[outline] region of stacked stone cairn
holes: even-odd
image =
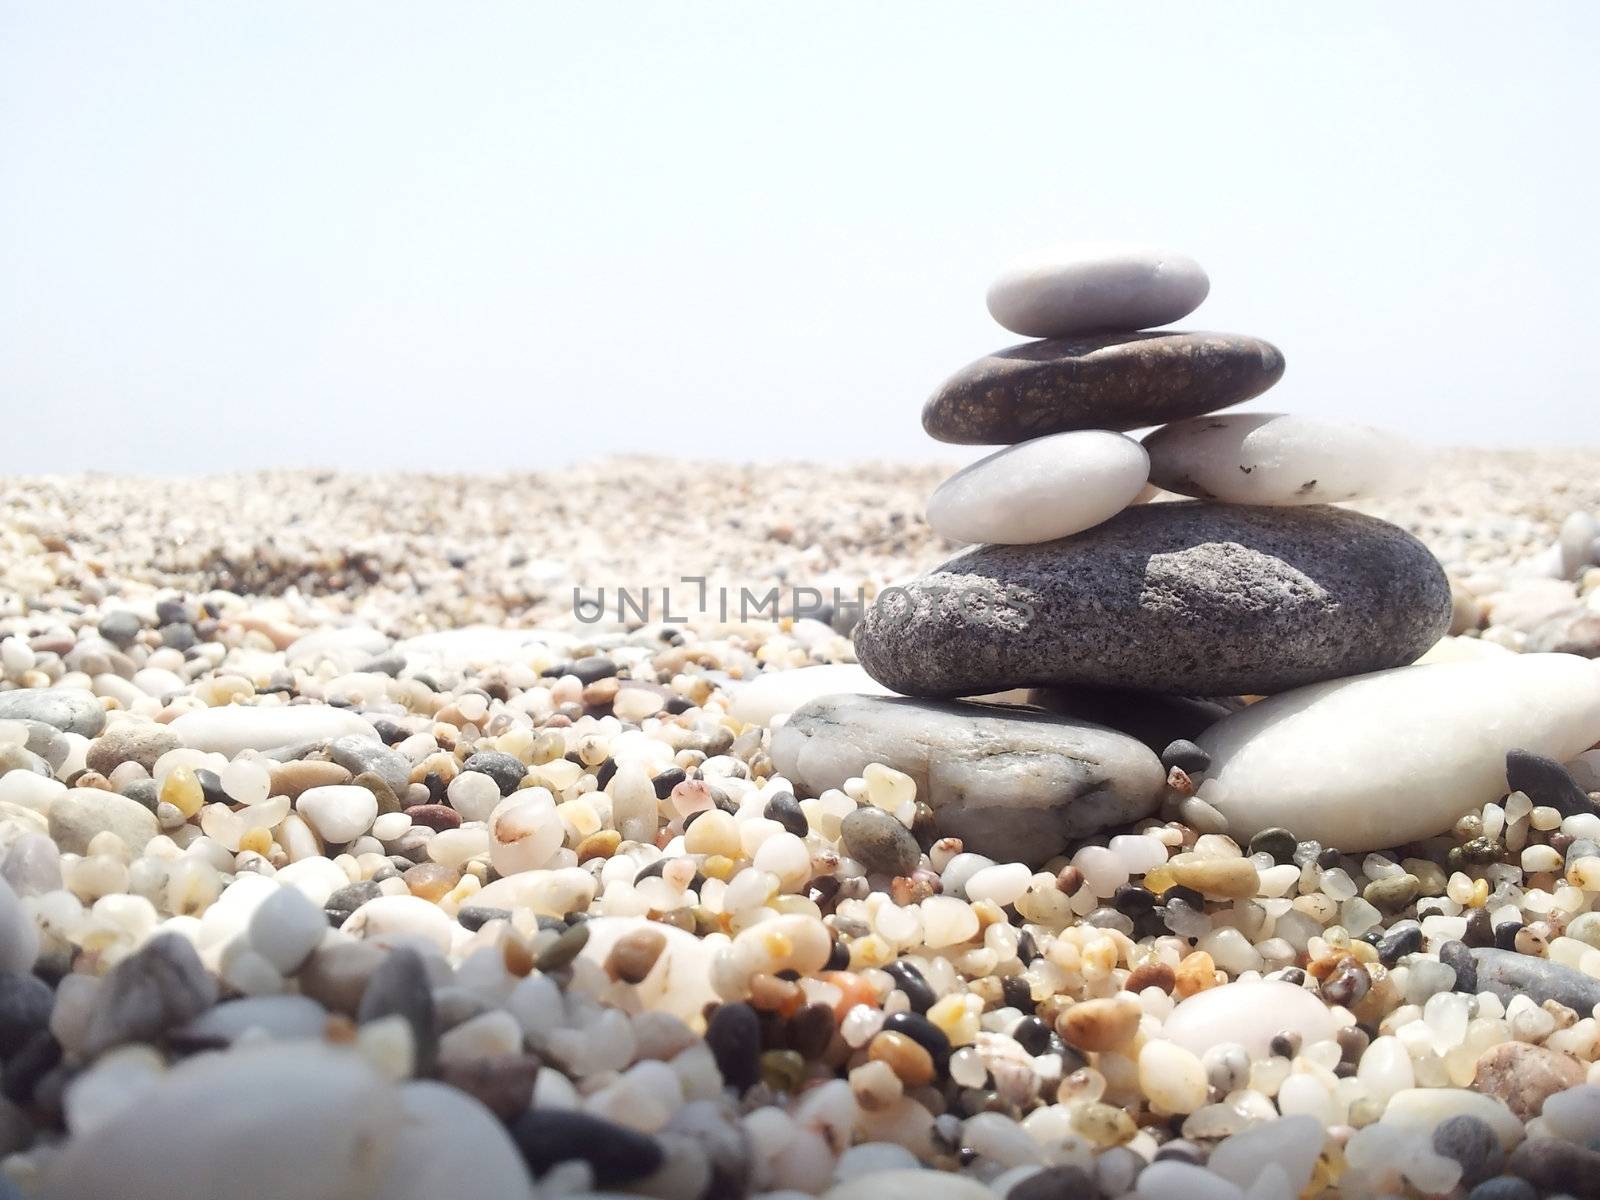
[[[1600,738],[1600,673],[1569,654],[1483,656],[1457,649],[1454,662],[1420,669],[1407,664],[1437,658],[1452,617],[1451,586],[1430,551],[1400,527],[1332,504],[1406,486],[1419,468],[1419,450],[1384,431],[1281,413],[1218,413],[1269,390],[1285,370],[1279,349],[1252,335],[1155,329],[1186,318],[1208,295],[1208,275],[1189,257],[1144,249],[1073,247],[1037,257],[1003,274],[987,295],[990,312],[1006,329],[1035,339],[984,356],[951,376],[924,406],[923,428],[941,442],[1005,446],[950,477],[931,496],[927,518],[936,531],[969,549],[878,597],[854,633],[858,658],[870,679],[894,695],[833,694],[799,707],[773,743],[776,765],[806,789],[835,787],[876,761],[912,774],[947,835],[999,859],[1042,864],[1093,834],[1149,817],[1166,801],[1193,827],[1246,839],[1277,828],[1353,853],[1443,834],[1464,813],[1506,794],[1508,752],[1567,760]],[[953,702],[998,694],[1013,707]],[[1125,433],[1158,425],[1139,442]]]

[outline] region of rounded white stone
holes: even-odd
[[[346,843],[365,833],[379,814],[376,796],[365,788],[357,785],[344,784],[312,787],[301,793],[296,802],[296,810],[326,843]]]
[[[533,1200],[536,1192],[520,1153],[502,1124],[479,1101],[455,1087],[428,1080],[407,1083],[399,1090],[403,1112],[392,1151],[383,1165],[384,1178],[372,1194],[390,1200],[434,1200],[438,1197],[461,1194],[463,1181],[470,1180],[471,1193],[508,1200]]]
[[[38,955],[40,941],[37,926],[6,879],[0,876],[0,970],[10,973],[24,974],[31,971]]]
[[[372,1195],[401,1136],[401,1093],[384,1082],[361,1058],[317,1040],[299,1044],[275,1044],[195,1056],[182,1062],[139,1098],[85,1137],[72,1137],[48,1162],[40,1193],[65,1200],[112,1196],[127,1200],[168,1200],[175,1196],[211,1196],[223,1191],[236,1200],[333,1200]],[[229,1117],[211,1120],[204,1137],[195,1137],[194,1122],[198,1114]]]
[[[299,968],[328,932],[329,927],[325,912],[292,886],[281,886],[257,907],[251,917],[248,932],[251,947],[284,975],[291,975]]]
[[[1160,1036],[1200,1056],[1217,1044],[1232,1043],[1243,1045],[1254,1059],[1268,1056],[1271,1041],[1279,1032],[1299,1033],[1304,1045],[1333,1038],[1337,1030],[1329,1010],[1316,995],[1298,986],[1275,979],[1229,983],[1197,993],[1177,1005],[1162,1027]]]
[[[1506,794],[1505,756],[1510,749],[1525,749],[1564,761],[1600,741],[1600,669],[1584,658],[1561,654],[1526,654],[1417,667],[1404,667],[1302,687],[1265,699],[1219,721],[1196,739],[1214,760],[1197,794],[1224,816],[1236,841],[1276,825],[1348,852],[1386,848],[1444,833],[1464,814]]]
[[[1427,1133],[1452,1116],[1470,1115],[1486,1122],[1494,1131],[1506,1150],[1514,1148],[1523,1138],[1523,1126],[1502,1100],[1463,1088],[1436,1088],[1413,1088],[1400,1091],[1389,1100],[1381,1119],[1383,1124],[1414,1128]]]
[[[1042,338],[1063,337],[1094,331],[1137,330],[1177,322],[1198,307],[1209,292],[1209,278],[1197,262],[1183,255],[1143,246],[1082,242],[1055,247],[1016,262],[991,285],[987,298],[988,310],[999,324],[1020,335]]]
[[[1198,498],[1259,505],[1289,506],[1335,502],[1392,492],[1416,480],[1426,457],[1417,446],[1398,435],[1376,428],[1289,414],[1240,413],[1199,416],[1167,425],[1144,437],[1151,482],[1166,490]]]
[[[941,536],[963,543],[1031,544],[1063,537],[1104,522],[1134,502],[1148,479],[1149,461],[1143,446],[1129,438],[1109,431],[1083,430],[1051,435],[1007,447],[970,465],[943,482],[927,503],[927,521]]]
[[[245,749],[268,750],[304,742],[328,740],[350,734],[373,738],[377,736],[372,724],[353,712],[324,705],[227,705],[185,713],[173,720],[168,727],[183,746],[233,757]]]
[[[876,695],[894,694],[871,678],[858,664],[826,664],[794,669],[764,671],[749,681],[736,686],[729,713],[738,720],[746,723],[767,724],[777,715],[789,713],[820,696],[845,693]]]

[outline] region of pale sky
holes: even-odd
[[[1183,326],[1252,333],[1277,343],[1289,362],[1283,382],[1250,406],[1385,424],[1435,444],[1598,445],[1596,321],[1600,3],[1270,3],[576,2],[469,3],[0,0],[0,438],[7,473],[83,470],[185,473],[279,466],[454,470],[535,468],[613,452],[753,459],[969,460],[983,451],[935,444],[919,428],[920,404],[941,379],[977,355],[1021,340],[992,324],[982,298],[992,275],[1029,248],[1074,238],[1150,241],[1195,256],[1211,273],[1211,297]]]

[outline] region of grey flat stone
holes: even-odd
[[[1398,527],[1357,513],[1322,506],[1271,508],[1189,502],[1139,505],[1090,530],[1037,546],[976,546],[903,586],[883,591],[854,633],[858,659],[872,677],[900,694],[936,697],[976,695],[1024,686],[1090,685],[1194,696],[1261,694],[1411,663],[1448,628],[1452,603],[1445,573],[1423,544]]]
[[[100,733],[105,724],[105,711],[97,698],[87,690],[71,688],[36,688],[0,691],[0,720],[21,719],[41,722],[64,732],[70,732],[92,737]]]
[[[1516,994],[1525,994],[1539,1004],[1552,999],[1576,1011],[1580,1018],[1589,1016],[1595,1005],[1600,1003],[1600,980],[1556,962],[1491,947],[1478,947],[1471,950],[1477,966],[1477,986],[1479,991],[1489,991],[1508,1003]]]
[[[967,444],[1009,444],[1069,430],[1086,429],[1124,430],[1163,424],[1236,404],[1266,391],[1283,375],[1284,359],[1276,347],[1260,339],[1227,333],[1162,331],[1106,334],[1029,342],[987,355],[959,370],[926,402],[921,419],[926,433],[940,441]]]
[[[93,788],[75,788],[54,800],[48,814],[49,835],[62,852],[86,854],[92,837],[103,831],[115,832],[136,856],[161,831],[153,813],[136,801],[118,794]]]
[[[1005,861],[1043,862],[1077,840],[1105,828],[1134,821],[1154,811],[1162,796],[1165,773],[1154,753],[1134,739],[1102,726],[1022,709],[858,695],[820,697],[798,708],[774,735],[770,754],[779,772],[806,795],[815,795],[861,773],[873,761],[907,773],[918,783],[918,797],[932,807],[941,835],[961,837],[967,849]]]

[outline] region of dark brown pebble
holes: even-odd
[[[460,827],[464,819],[457,811],[447,805],[439,804],[423,804],[404,809],[405,814],[410,817],[414,825],[422,826],[440,832]]]

